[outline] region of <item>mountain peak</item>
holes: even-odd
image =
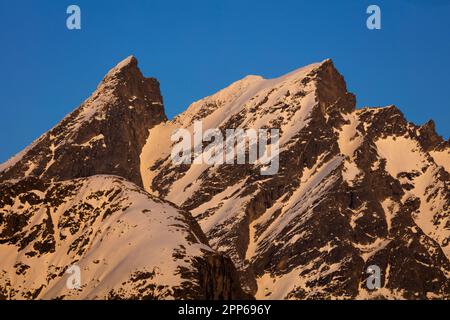
[[[106,78],[109,76],[113,76],[118,74],[130,72],[132,73],[136,73],[136,71],[140,73],[140,71],[138,67],[138,62],[136,58],[132,55],[131,55],[119,62],[116,66],[111,69],[110,70],[105,77]]]
[[[144,144],[148,135],[148,129],[167,119],[164,110],[158,82],[155,78],[145,78],[137,66],[137,59],[133,56],[129,56],[109,71],[90,98],[89,98],[51,130],[45,134],[11,162],[1,167],[0,181],[22,178],[29,175],[47,179],[64,180],[90,176],[96,174],[111,174],[121,176],[138,185],[142,185],[139,169],[139,159],[140,149]],[[41,157],[42,153],[49,156]]]
[[[330,58],[328,58],[319,63],[320,66],[330,66],[335,67],[334,65],[334,61]]]
[[[431,119],[429,120],[423,125],[420,127],[423,128],[424,130],[428,130],[432,132],[435,132],[435,124],[434,120]]]
[[[449,147],[435,137],[432,121],[420,128],[408,122],[397,107],[355,109],[355,96],[347,91],[346,82],[330,58],[271,79],[251,76],[235,82],[226,88],[193,104],[175,120],[152,128],[141,154],[141,171],[144,189],[191,212],[197,220],[214,248],[227,253],[238,267],[244,289],[262,299],[302,299],[369,298],[378,294],[365,290],[365,278],[360,276],[373,264],[390,276],[383,280],[383,296],[409,298],[448,297],[450,285],[450,266],[445,255],[450,256],[450,234],[448,230],[448,179]],[[278,151],[278,172],[269,178],[262,176],[259,165],[205,164],[174,164],[170,159],[173,144],[170,133],[181,128],[193,131],[194,121],[202,120],[202,128],[215,130],[274,128],[279,130]],[[416,252],[427,260],[426,267],[416,259]],[[211,156],[202,149],[196,159]],[[412,276],[404,277],[405,265]],[[390,257],[400,256],[401,265]]]
[[[346,113],[353,112],[356,106],[356,99],[354,95],[347,91],[347,86],[344,78],[337,69],[331,59],[327,59],[316,65],[318,66],[312,71],[317,80],[317,88],[319,103],[325,114],[329,112],[329,107],[324,107],[323,105],[331,106],[332,108]]]
[[[449,165],[450,146],[436,135],[433,121],[418,127],[408,121],[396,106],[355,109],[355,96],[348,92],[345,81],[330,58],[275,78],[248,76],[212,95],[195,102],[175,119],[168,121],[165,115],[157,79],[143,77],[135,57],[129,56],[110,70],[92,96],[60,123],[0,169],[0,249],[8,253],[0,264],[0,299],[5,291],[11,296],[28,298],[72,297],[54,293],[65,285],[64,268],[76,260],[88,284],[81,289],[89,297],[103,297],[99,289],[109,287],[107,298],[179,298],[187,299],[241,297],[232,263],[221,255],[215,256],[207,245],[226,254],[236,265],[242,286],[249,295],[264,299],[351,299],[392,298],[421,299],[450,297]],[[261,134],[257,139],[259,154],[251,161],[251,133],[242,145],[227,133],[228,129],[278,130],[277,143],[270,138],[270,166],[276,165],[276,172],[270,176],[261,174],[268,164],[261,161]],[[178,164],[171,157],[175,146],[172,134],[183,128],[193,134],[196,121],[201,121],[201,141],[187,144],[201,148],[187,151],[190,159],[202,160]],[[383,276],[380,291],[366,290],[366,271],[376,265]],[[42,264],[54,264],[39,282],[34,282]],[[214,131],[214,144],[209,144],[203,132]],[[166,250],[153,257],[150,251],[162,244]],[[239,151],[244,151],[244,163],[239,165]],[[108,274],[107,283],[95,275]],[[177,294],[158,294],[166,288]],[[213,158],[215,163],[204,160]]]
[[[109,70],[99,85],[97,89],[108,88],[113,88],[117,86],[142,86],[142,83],[148,81],[143,75],[138,66],[138,61],[132,54],[126,58],[118,63],[116,66]],[[155,79],[151,78],[151,82],[155,82]]]
[[[436,131],[436,126],[434,121],[431,119],[422,125],[418,129],[419,135],[418,139],[425,150],[429,151],[435,149],[448,148],[448,144],[445,141]]]
[[[115,68],[123,68],[127,66],[128,65],[137,65],[138,61],[137,60],[134,56],[135,55],[129,55],[129,56],[117,64]]]

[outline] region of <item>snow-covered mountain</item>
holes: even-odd
[[[134,184],[119,177],[107,175],[97,175],[92,177],[56,182],[47,182],[34,178],[28,178],[13,184],[2,184],[0,201],[2,229],[0,234],[1,254],[0,296],[12,299],[52,299],[56,298],[75,299],[138,298],[142,299],[203,298],[238,298],[239,285],[228,275],[224,274],[221,268],[233,270],[232,263],[212,250],[200,229],[189,213],[176,209],[172,205],[151,196]],[[65,272],[74,265],[80,268],[80,288],[75,290],[66,286],[69,276]]]
[[[450,298],[450,143],[436,134],[432,120],[421,127],[408,122],[396,107],[355,109],[355,96],[347,91],[345,82],[330,60],[310,65],[275,79],[249,76],[212,95],[190,105],[186,111],[169,122],[164,113],[158,82],[142,76],[133,57],[129,57],[109,72],[92,96],[56,126],[0,168],[0,296],[12,298],[237,298],[254,296],[258,299],[377,298]],[[195,121],[201,121],[204,130],[276,128],[280,130],[279,172],[274,175],[261,175],[261,164],[174,164],[171,158],[173,131],[182,128],[192,132]],[[65,289],[66,269],[75,263],[81,267],[82,277],[88,280],[78,292]],[[377,264],[381,271],[381,289],[370,290],[366,287],[367,267]]]
[[[229,258],[212,250],[206,238],[191,214],[143,191],[139,168],[139,155],[148,135],[148,129],[165,119],[158,81],[144,78],[137,67],[136,58],[130,57],[120,63],[108,73],[92,96],[57,125],[0,167],[0,299],[219,299],[248,298],[241,289],[235,268]],[[72,265],[80,268],[81,287],[77,289],[67,283],[73,274]]]
[[[259,298],[285,299],[322,298],[367,298],[377,296],[388,298],[419,298],[448,297],[450,293],[450,202],[449,191],[450,145],[436,134],[432,121],[421,127],[408,123],[397,107],[355,109],[355,96],[347,92],[345,81],[329,59],[297,70],[279,78],[267,79],[257,76],[249,76],[212,95],[194,103],[183,113],[171,121],[163,122],[152,128],[141,156],[141,172],[146,190],[191,212],[207,236],[213,248],[230,255],[241,274],[241,280],[246,290]],[[279,128],[281,132],[280,143],[280,166],[278,174],[271,176],[261,175],[258,165],[216,165],[198,164],[174,166],[169,155],[173,144],[170,139],[171,132],[180,127],[193,131],[193,122],[202,120],[203,130],[218,128],[222,131],[231,128]],[[382,271],[382,289],[371,292],[366,289],[367,267],[376,264]]]

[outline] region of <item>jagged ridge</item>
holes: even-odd
[[[431,123],[420,127],[408,123],[396,107],[355,109],[355,96],[347,91],[345,82],[330,60],[299,69],[280,78],[267,80],[256,76],[246,77],[215,94],[192,104],[186,111],[171,121],[154,126],[141,156],[141,171],[145,187],[149,192],[163,197],[192,212],[215,249],[228,253],[240,271],[246,290],[261,298],[285,299],[290,298],[364,298],[378,296],[389,298],[428,298],[449,296],[450,219],[448,177],[450,158],[448,143],[436,134]],[[171,143],[169,138],[174,129],[181,127],[191,130],[194,120],[202,120],[204,129],[211,128],[280,128],[280,171],[274,177],[261,176],[258,166],[240,165],[195,165],[173,166],[170,157]],[[366,270],[372,264],[380,265],[383,276],[383,289],[371,293],[365,288]]]
[[[157,80],[143,77],[137,66],[137,61],[132,55],[110,70],[91,97],[48,132],[43,135],[22,152],[0,166],[0,298],[13,299],[81,299],[238,299],[251,297],[241,291],[235,268],[230,259],[213,251],[198,225],[189,213],[150,195],[140,188],[142,182],[139,170],[139,155],[151,127],[166,119]],[[80,265],[83,288],[71,291],[65,286],[68,276],[64,273],[73,264]]]
[[[54,246],[38,223],[21,225],[28,208],[18,208],[26,203],[10,194],[15,187],[12,183],[36,177],[46,183],[77,184],[73,179],[102,173],[119,175],[145,188],[147,192],[166,200],[181,208],[184,216],[194,215],[213,248],[230,256],[238,270],[244,289],[258,298],[287,299],[344,298],[448,298],[450,294],[450,223],[449,176],[450,152],[449,143],[436,134],[433,122],[420,126],[409,123],[397,107],[355,109],[356,97],[347,91],[345,82],[330,60],[304,67],[276,79],[249,76],[212,95],[194,103],[184,112],[171,121],[166,121],[156,80],[143,78],[133,57],[129,57],[109,72],[93,96],[48,133],[44,135],[23,152],[0,167],[0,180],[7,196],[0,212],[2,230],[10,230],[3,237],[3,249],[25,250],[19,241],[22,228],[35,228],[41,232],[35,251],[44,248],[43,255],[52,256]],[[280,129],[280,171],[274,176],[261,176],[259,165],[190,165],[174,166],[170,159],[172,131],[181,127],[191,131],[195,120],[202,120],[204,130],[211,128],[276,128]],[[235,280],[234,268],[226,258],[216,255],[199,257],[193,254],[185,274],[190,281],[172,287],[172,293],[156,296],[160,298],[183,297],[231,298],[244,296]],[[382,289],[370,292],[365,286],[367,267],[374,264],[382,269]],[[111,292],[110,298],[136,298],[143,297],[131,283]],[[194,222],[186,229],[201,238],[202,234]],[[199,243],[191,240],[186,250],[192,249]],[[14,229],[4,229],[13,220]],[[85,296],[93,297],[91,287]],[[14,210],[24,210],[16,217]],[[19,282],[9,283],[15,289]],[[11,211],[11,203],[19,207]],[[25,270],[18,264],[18,272]]]

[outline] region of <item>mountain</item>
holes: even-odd
[[[104,175],[57,182],[48,182],[35,178],[28,178],[13,184],[2,184],[0,201],[2,229],[0,234],[1,256],[0,297],[14,299],[104,299],[108,298],[133,299],[160,299],[183,298],[199,299],[214,298],[239,298],[240,289],[237,280],[232,277],[234,269],[230,260],[217,254],[209,247],[206,239],[191,215],[149,195],[137,186],[119,177]],[[81,289],[69,290],[66,285],[68,277],[65,273],[74,264],[81,269]]]
[[[142,187],[142,183],[139,171],[139,155],[148,135],[149,128],[167,119],[164,112],[163,103],[158,81],[153,78],[144,78],[137,66],[137,61],[132,55],[121,62],[106,75],[99,85],[96,91],[79,107],[67,116],[57,125],[34,142],[22,152],[0,166],[0,181],[16,179],[26,176],[35,176],[47,180],[53,179],[60,180],[91,176],[97,174],[108,174],[119,175]]]
[[[146,191],[170,201],[193,214],[206,234],[213,248],[229,255],[238,269],[245,289],[260,299],[420,298],[450,297],[450,200],[449,193],[450,145],[436,134],[432,121],[421,127],[409,123],[397,107],[355,109],[355,96],[347,91],[345,81],[329,59],[297,70],[279,78],[267,79],[257,76],[249,76],[208,97],[194,103],[184,112],[171,121],[163,122],[152,128],[141,156],[141,171]],[[260,175],[261,165],[207,164],[185,164],[176,167],[171,160],[171,133],[181,127],[192,133],[195,121],[202,120],[203,130],[218,128],[221,132],[233,128],[280,128],[279,172],[274,175]],[[380,266],[382,288],[373,291],[366,289],[367,268],[372,265]]]
[[[148,135],[148,129],[166,119],[158,83],[155,79],[142,77],[134,57],[128,57],[108,73],[92,96],[51,130],[40,137],[27,148],[0,167],[0,299],[233,299],[250,297],[242,291],[231,259],[212,250],[197,223],[189,213],[144,191],[139,171],[139,155]],[[73,265],[80,269],[80,288],[65,285],[73,272]]]
[[[310,65],[274,79],[250,75],[210,96],[195,102],[171,121],[166,118],[157,80],[143,78],[135,58],[129,57],[110,71],[90,98],[53,128],[0,168],[0,295],[6,298],[184,298],[331,299],[450,299],[450,142],[437,135],[432,120],[421,127],[410,123],[396,106],[355,109],[356,97],[347,91],[345,80],[330,60]],[[194,129],[197,123],[225,137],[229,129],[279,129],[278,172],[265,175],[266,163],[173,163],[172,153],[177,142],[172,140],[172,134],[182,129],[194,137],[195,159],[206,158],[210,151],[195,139]],[[74,264],[80,265],[82,278],[89,280],[77,291],[67,290],[65,273]],[[375,290],[367,287],[368,268],[379,267],[381,287]]]

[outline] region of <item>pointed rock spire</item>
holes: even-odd
[[[48,179],[63,180],[89,176],[97,174],[112,174],[121,176],[137,184],[142,185],[140,174],[140,152],[147,138],[149,129],[155,125],[167,119],[164,112],[163,103],[158,81],[153,78],[145,78],[139,69],[136,58],[129,56],[109,71],[90,98],[65,118],[57,125],[30,146],[27,151],[20,155],[20,159],[0,173],[0,181],[23,178],[24,174]]]

